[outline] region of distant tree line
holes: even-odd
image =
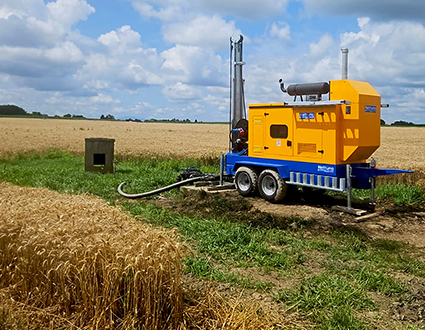
[[[146,122],[160,122],[180,123],[191,123],[192,121],[189,119],[178,119],[175,118],[171,119],[147,119],[143,121]],[[201,122],[196,119],[193,122],[196,123]]]
[[[54,115],[56,116],[50,116],[46,114],[44,114],[38,111],[34,111],[30,113],[26,111],[22,108],[18,106],[14,105],[0,105],[0,116],[24,116],[28,117],[45,118],[67,118],[80,119],[84,119],[86,118],[82,115],[76,115],[66,114],[62,116]]]
[[[100,117],[101,120],[115,120],[115,117],[114,116],[110,114],[106,115],[106,116],[102,114]]]
[[[381,126],[388,126],[405,127],[421,126],[425,126],[425,124],[416,124],[412,122],[403,121],[399,120],[392,123],[388,125],[386,123],[382,118],[381,121]]]
[[[15,105],[0,105],[0,115],[4,115],[19,116],[28,115],[28,113],[22,108]]]

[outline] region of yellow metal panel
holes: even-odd
[[[338,81],[331,81],[330,96],[330,100],[349,100],[351,104],[343,107],[342,141],[343,149],[342,153],[339,157],[338,163],[349,163],[364,162],[380,146],[380,107],[381,101],[380,96],[376,91],[369,83],[349,80],[340,80]]]
[[[339,164],[364,162],[379,146],[380,138],[380,96],[368,83],[348,80],[330,81],[330,100],[345,100],[351,102],[346,105],[295,106],[290,107],[284,104],[265,104],[249,105],[249,131],[248,156],[329,164]],[[284,138],[271,137],[270,127],[273,125],[286,125],[288,129],[288,136]]]
[[[284,108],[285,109],[274,108],[272,109],[267,109],[265,117],[265,154],[269,158],[281,159],[285,159],[293,154],[292,139],[293,132],[292,121],[292,109]],[[275,127],[281,127],[284,132],[286,129],[286,134],[283,136],[273,137],[271,133],[272,125]],[[290,142],[288,145],[288,141]]]
[[[294,110],[295,123],[294,132],[294,139],[297,157],[302,161],[311,161],[311,158],[320,159],[323,157],[323,151],[322,147],[323,143],[323,115],[319,113],[316,108],[298,108]]]
[[[250,110],[249,123],[250,123],[248,131],[248,153],[253,156],[262,156],[264,152],[264,126],[263,115],[258,112],[252,112],[252,114]]]

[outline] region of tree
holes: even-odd
[[[15,105],[0,105],[0,115],[26,115],[28,114],[24,109],[19,107]]]
[[[386,122],[382,119],[380,119],[380,124],[381,126],[385,126],[386,124]]]
[[[396,121],[391,124],[391,126],[415,126],[415,124],[411,122],[409,122],[398,120],[400,121]]]

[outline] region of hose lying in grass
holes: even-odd
[[[204,174],[198,170],[193,168],[189,168],[182,173],[177,178],[178,182],[150,191],[142,193],[132,194],[126,193],[122,190],[123,186],[130,182],[123,182],[118,186],[117,190],[120,195],[127,198],[132,199],[142,198],[147,197],[161,193],[187,184],[191,184],[195,182],[202,181],[214,181],[218,180],[220,176],[217,174]]]

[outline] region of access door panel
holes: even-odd
[[[265,139],[265,154],[269,157],[267,158],[283,159],[293,155],[293,134],[292,109],[284,108],[280,109],[270,109],[270,111],[265,112],[264,118],[265,122],[265,129],[264,133]]]
[[[315,111],[312,109],[305,108],[303,109],[294,111],[295,129],[294,136],[295,148],[295,154],[300,160],[307,159],[319,159],[323,158],[324,151],[323,148],[323,130],[324,112],[319,111]]]

